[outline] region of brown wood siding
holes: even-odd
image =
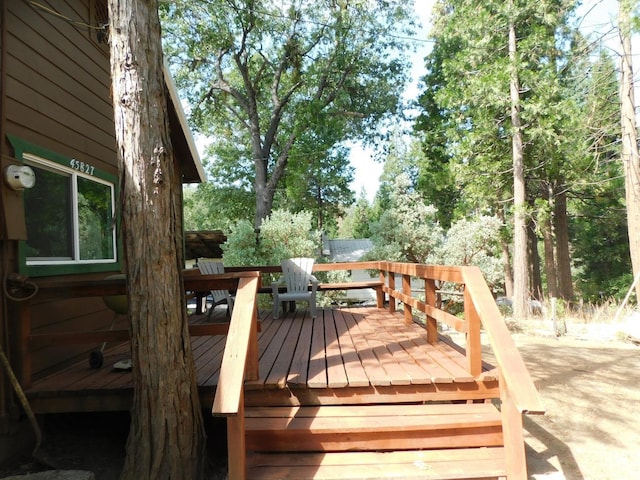
[[[110,69],[107,49],[95,42],[96,34],[83,25],[72,23],[28,2],[5,2],[5,61],[3,65],[5,132],[57,153],[83,161],[111,174],[117,175],[117,164],[112,106],[110,92]],[[113,314],[99,298],[90,298],[42,302],[36,297],[31,303],[32,332],[36,333],[102,329],[108,329],[113,319]],[[70,359],[81,357],[99,345],[50,345],[33,349],[32,372],[36,378],[57,365],[67,363]],[[76,22],[90,24],[91,0],[76,0],[52,1],[40,0],[38,3]],[[4,153],[11,155],[6,138],[2,138]],[[88,276],[85,278],[100,278],[107,273]]]
[[[109,61],[104,50],[93,42],[88,28],[72,24],[25,2],[10,2],[7,14],[6,102],[7,132],[61,154],[80,159],[113,174],[117,173],[113,119],[113,108],[111,103]],[[89,22],[89,0],[84,2],[71,1],[43,3],[63,15],[78,21]]]
[[[100,298],[85,298],[81,300],[73,299],[36,303],[31,307],[32,325],[33,334],[52,333],[60,333],[91,330],[109,330],[115,320],[117,328],[128,329],[127,317],[123,315],[115,317],[114,313],[107,309]],[[32,369],[36,378],[47,372],[51,367],[58,368],[59,364],[65,364],[79,356],[88,358],[88,351],[101,349],[102,343],[75,346],[68,345],[51,345],[39,347],[34,347],[32,351],[33,357]]]

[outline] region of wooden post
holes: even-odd
[[[244,393],[241,393],[240,403],[237,415],[231,415],[227,417],[228,464],[228,480],[242,480],[246,479],[247,472],[246,457],[245,426],[244,401]]]
[[[259,367],[258,334],[258,307],[256,302],[251,321],[252,321],[245,370],[245,378],[248,380],[259,380]]]
[[[404,295],[411,296],[411,276],[406,274],[402,274],[402,290]],[[413,323],[412,307],[406,303],[404,303],[403,307],[405,324],[409,325]]]
[[[528,479],[527,472],[525,448],[523,429],[522,413],[518,409],[512,397],[501,370],[500,371],[499,380],[500,384],[501,408],[503,431],[507,478],[510,480],[524,480]]]
[[[389,295],[389,304],[388,308],[390,313],[395,313],[396,309],[396,300],[394,296],[390,294]],[[391,290],[395,290],[395,274],[390,271],[386,273],[388,273],[389,283],[389,289]]]
[[[476,377],[482,373],[482,354],[481,349],[480,326],[481,323],[480,318],[473,304],[471,297],[465,287],[464,296],[464,313],[468,329],[467,334],[467,342],[466,353],[469,372]]]
[[[436,319],[427,315],[425,329],[426,327],[427,341],[431,344],[436,344],[438,341],[438,336],[437,323]],[[425,278],[425,303],[430,306],[435,307],[436,301],[436,287],[434,279],[429,279]]]
[[[379,279],[383,286],[376,288],[376,294],[377,308],[381,308],[380,309],[384,308],[384,305],[385,295],[383,287],[386,283],[385,278],[385,273],[383,270],[379,270]]]

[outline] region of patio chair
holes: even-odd
[[[234,305],[234,298],[228,290],[211,290],[212,304],[208,312],[207,320],[209,320],[216,305],[226,303],[229,316],[232,314]],[[224,266],[222,262],[203,260],[198,260],[197,266],[201,273],[207,275],[224,273]]]
[[[277,320],[279,313],[281,302],[291,302],[304,301],[308,302],[312,318],[316,319],[316,295],[318,284],[316,277],[311,274],[315,260],[311,258],[292,258],[283,260],[281,264],[283,275],[278,282],[272,282],[272,291],[274,300],[273,311],[273,318]],[[286,292],[282,294],[279,290],[282,285],[286,285]],[[311,283],[311,290],[308,289]]]

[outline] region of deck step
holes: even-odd
[[[393,405],[364,405],[301,407],[247,407],[245,423],[247,450],[261,452],[301,452],[376,451],[484,447],[498,447],[503,445],[502,425],[500,412],[490,403],[470,404],[455,404]]]
[[[501,446],[500,447],[478,448],[443,450],[388,452],[360,452],[277,454],[251,454],[248,459],[248,478],[258,480],[273,480],[277,479],[300,480],[305,479],[326,480],[349,479],[368,480],[390,478],[415,478],[437,480],[497,479],[506,475],[505,467],[504,450]]]

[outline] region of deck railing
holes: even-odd
[[[486,331],[495,357],[498,371],[507,473],[509,478],[526,478],[526,463],[522,423],[522,413],[543,414],[544,409],[539,395],[509,332],[502,316],[481,272],[478,267],[439,266],[381,261],[325,264],[316,264],[313,271],[354,270],[378,270],[380,280],[355,284],[324,284],[323,289],[328,290],[344,288],[374,288],[377,292],[378,307],[384,307],[384,295],[388,296],[388,309],[394,313],[398,302],[402,302],[405,322],[413,323],[416,310],[426,315],[425,325],[427,341],[435,344],[438,340],[438,322],[443,323],[466,335],[466,354],[469,372],[479,379],[483,367],[481,337],[482,327]],[[244,478],[246,465],[244,438],[242,387],[237,383],[245,364],[243,360],[234,356],[234,360],[228,360],[224,380],[222,370],[214,407],[214,413],[229,415],[229,478]],[[439,300],[439,288],[443,283],[454,284],[457,293],[461,294],[464,303],[463,318],[444,311]],[[245,351],[248,332],[246,328],[248,312],[243,313],[244,321],[235,311],[232,321],[243,322],[243,326],[236,327],[243,331],[242,341],[234,349]],[[412,286],[416,280],[424,283],[424,300],[413,295]],[[225,382],[228,377],[233,383],[233,394],[229,400],[231,406],[223,409],[224,401],[231,389]],[[278,273],[278,267],[250,267],[265,273]],[[226,345],[237,343],[229,339]],[[401,285],[395,285],[399,276]]]
[[[389,309],[394,312],[396,300],[403,302],[405,322],[412,322],[414,308],[426,314],[427,341],[436,343],[438,334],[437,321],[443,322],[466,335],[466,354],[470,373],[478,377],[482,369],[481,326],[486,330],[496,361],[498,370],[506,465],[508,478],[527,478],[522,413],[541,414],[545,412],[542,402],[525,365],[506,326],[503,318],[480,270],[476,267],[458,267],[432,266],[402,263],[380,262],[379,267],[384,292],[389,296]],[[454,283],[462,293],[464,301],[464,319],[454,316],[439,308],[437,304],[436,282]],[[421,301],[411,295],[411,277],[424,280],[425,300]],[[396,274],[401,276],[401,287],[396,289]]]
[[[505,377],[500,387],[507,389],[520,413],[543,413],[544,409],[539,395],[510,334],[502,316],[481,272],[478,267],[436,266],[381,261],[379,267],[384,292],[389,296],[389,311],[395,311],[397,301],[403,302],[405,322],[413,322],[414,310],[422,312],[426,315],[426,327],[427,340],[431,343],[436,343],[438,336],[437,322],[442,322],[466,335],[466,353],[469,372],[477,377],[482,371],[481,328],[485,329],[494,354],[501,377]],[[437,303],[437,282],[455,283],[464,298],[464,317],[455,316],[443,310]],[[424,281],[425,301],[414,297],[411,292],[412,278]],[[402,285],[396,288],[396,276],[400,276]]]
[[[488,336],[500,374],[504,379],[500,384],[512,397],[518,412],[535,414],[545,412],[541,400],[487,284],[479,268],[474,266],[444,266],[382,261],[365,262],[315,263],[313,271],[366,270],[379,272],[379,281],[355,282],[351,284],[321,283],[318,290],[329,290],[359,288],[374,288],[378,293],[378,307],[382,308],[385,294],[388,298],[387,308],[392,312],[396,311],[398,302],[402,303],[405,321],[409,323],[414,322],[414,313],[421,312],[426,315],[425,328],[428,342],[435,344],[438,340],[438,321],[466,335],[466,353],[469,373],[478,377],[482,372],[481,332],[483,327]],[[460,317],[445,311],[438,300],[439,286],[443,283],[454,284],[462,296],[464,304],[464,316]],[[229,272],[251,270],[274,274],[281,271],[277,265],[227,268]],[[416,280],[424,283],[424,300],[416,297],[411,289]],[[399,276],[401,284],[395,285]]]
[[[227,434],[229,457],[228,467],[229,479],[245,478],[246,466],[244,423],[244,397],[243,388],[245,380],[258,380],[258,370],[257,323],[258,314],[257,305],[257,294],[259,287],[259,278],[240,279],[236,295],[236,299],[230,323],[221,366],[219,379],[212,409],[212,415],[223,415],[227,417]]]

